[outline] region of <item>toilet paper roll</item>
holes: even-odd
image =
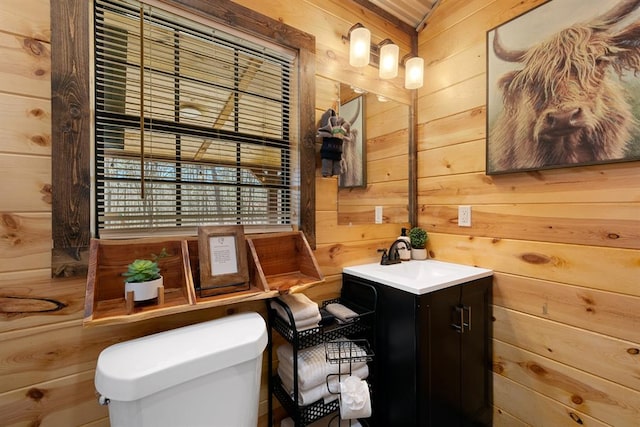
[[[366,418],[371,416],[371,406],[369,390],[367,382],[355,376],[350,376],[340,382],[340,415],[343,420],[359,418]]]

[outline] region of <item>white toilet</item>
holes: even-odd
[[[112,345],[102,351],[98,359],[95,378],[95,385],[102,403],[108,403],[111,427],[202,427],[206,426],[225,427],[253,427],[257,425],[262,362],[262,355],[267,343],[266,324],[258,313],[242,313]]]

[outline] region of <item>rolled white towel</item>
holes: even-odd
[[[298,352],[298,370],[299,386],[303,389],[308,389],[325,381],[327,375],[331,374],[344,373],[349,372],[349,364],[328,363],[326,359],[326,352],[324,343],[316,346],[304,349]],[[288,342],[279,346],[276,351],[280,365],[293,373],[293,347]],[[356,369],[367,364],[365,361],[351,363],[351,369]]]
[[[296,325],[296,330],[305,329],[310,327],[317,326],[321,319],[319,308],[317,304],[311,300],[306,295],[299,293],[294,294],[289,294],[280,296],[279,299],[287,305],[291,311]],[[272,301],[270,306],[276,311],[278,315],[288,323],[290,323],[288,314],[284,308],[279,304]]]
[[[355,312],[342,304],[338,303],[331,303],[324,308],[330,313],[336,317],[340,322],[345,323],[350,321],[359,315]]]
[[[309,405],[321,399],[324,399],[325,404],[337,399],[340,392],[340,379],[344,380],[350,374],[346,373],[340,376],[336,375],[329,376],[328,384],[326,379],[320,383],[308,389],[298,389],[298,401],[300,405]],[[283,371],[278,366],[278,374],[286,391],[293,397],[293,380],[290,375],[290,371],[285,370]],[[357,369],[351,371],[351,375],[359,378],[366,379],[369,374],[368,366],[364,365]]]
[[[371,416],[371,406],[369,388],[367,382],[355,376],[350,376],[340,382],[340,415],[342,420],[358,418],[366,418]]]

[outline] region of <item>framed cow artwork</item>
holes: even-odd
[[[640,160],[640,0],[552,0],[487,32],[487,130],[486,173],[493,174]]]

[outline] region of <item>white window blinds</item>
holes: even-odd
[[[95,136],[96,220],[98,235],[113,233],[135,234],[152,231],[181,229],[192,230],[198,225],[219,224],[237,224],[267,226],[291,225],[297,214],[297,134],[294,102],[295,58],[290,52],[260,44],[144,4],[126,0],[95,0]]]

